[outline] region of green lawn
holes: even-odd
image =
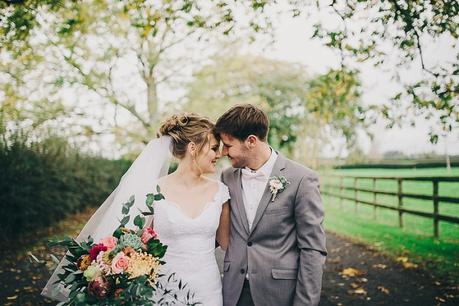
[[[324,196],[326,215],[325,226],[327,230],[351,237],[371,244],[392,256],[407,255],[415,262],[425,264],[433,269],[437,269],[439,273],[448,275],[459,282],[459,225],[446,222],[440,222],[440,239],[433,239],[433,221],[427,218],[404,214],[403,216],[404,228],[398,228],[398,212],[380,208],[375,209],[371,206],[360,204],[356,207],[355,203],[346,200],[342,201],[334,197]],[[337,174],[359,176],[459,176],[459,168],[453,168],[450,173],[440,167],[414,170],[406,169],[397,170],[389,169],[360,169],[338,170],[331,172]],[[432,183],[426,182],[404,182],[402,186],[403,192],[432,195]],[[428,212],[433,212],[433,205],[431,201],[412,199],[403,199],[403,206],[410,209]],[[443,196],[459,197],[459,183],[439,183],[439,194]],[[459,204],[440,203],[440,214],[459,216]],[[377,180],[375,186],[377,190],[397,191],[397,181]],[[396,206],[399,199],[394,196],[378,195],[375,202]],[[365,179],[358,181],[357,186],[363,188],[373,188],[373,180]],[[326,183],[339,184],[339,180],[322,178],[322,190],[330,190]],[[359,192],[358,199],[373,201],[373,195],[369,193]],[[344,179],[343,186],[353,186],[353,179]],[[354,197],[354,191],[343,191],[343,195]],[[335,193],[339,193],[339,190],[331,189]]]

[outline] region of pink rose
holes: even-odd
[[[120,252],[113,258],[111,268],[112,266],[112,271],[114,274],[118,274],[123,272],[128,266],[129,261],[129,257],[128,257],[122,252]]]
[[[110,250],[114,249],[117,244],[117,240],[119,240],[115,237],[110,236],[102,239],[101,239],[100,243],[104,245],[107,249],[107,251],[112,251]]]
[[[148,228],[145,228],[141,236],[141,241],[145,244],[151,239],[157,237],[157,235],[155,231],[150,227],[146,227]]]

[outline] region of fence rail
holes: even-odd
[[[455,216],[443,215],[439,213],[439,207],[440,203],[459,204],[459,197],[443,196],[439,195],[439,182],[459,183],[459,177],[380,177],[360,176],[338,175],[323,175],[325,188],[322,190],[322,194],[338,198],[342,207],[343,200],[354,202],[356,211],[358,204],[368,205],[373,207],[373,216],[376,217],[376,208],[388,209],[398,212],[398,219],[399,227],[403,228],[403,214],[409,214],[432,219],[433,223],[433,231],[434,237],[439,238],[439,222],[442,221],[459,224],[459,217]],[[409,193],[403,192],[403,181],[409,181],[432,182],[432,195]],[[433,212],[418,211],[413,209],[403,208],[404,198],[432,201],[433,207]],[[376,190],[376,182],[379,180],[388,180],[397,182],[397,191]],[[383,203],[377,201],[377,195],[384,195],[397,197],[397,205],[395,206]],[[372,188],[366,188],[358,187],[358,182],[362,180],[372,180]],[[372,194],[372,201],[359,198],[359,192],[363,192]],[[353,181],[352,186],[345,186],[343,183],[344,179]],[[353,191],[353,196],[347,195],[343,195],[343,191]],[[339,184],[334,183],[330,183],[330,179],[339,179]],[[329,189],[339,190],[339,192],[334,192]]]

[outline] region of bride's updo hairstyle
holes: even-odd
[[[162,123],[159,129],[159,136],[169,136],[172,138],[173,148],[172,153],[176,158],[180,159],[184,158],[187,150],[187,146],[190,142],[194,142],[197,146],[198,155],[206,145],[210,144],[210,137],[213,133],[214,123],[207,118],[193,113],[183,113],[185,114],[174,115]]]

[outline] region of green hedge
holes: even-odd
[[[116,186],[123,173],[128,169],[130,162],[121,160],[117,161],[108,160],[103,158],[79,154],[78,150],[69,146],[65,140],[57,138],[50,138],[39,143],[30,143],[23,137],[16,135],[7,141],[0,139],[0,222],[2,226],[2,238],[13,238],[18,237],[54,223],[69,215],[88,207],[100,205]]]

